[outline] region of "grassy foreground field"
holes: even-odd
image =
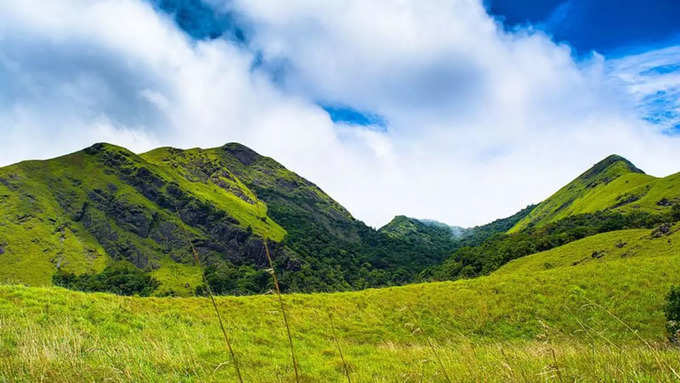
[[[648,230],[629,230],[598,235],[552,250],[513,261],[490,276],[467,280],[345,293],[285,295],[303,382],[347,382],[331,331],[329,313],[333,313],[339,343],[351,370],[351,382],[447,382],[446,373],[452,381],[554,381],[558,382],[587,381],[675,381],[680,378],[680,352],[665,341],[663,303],[670,285],[680,283],[680,232],[654,239]],[[0,286],[0,381],[14,382],[133,381],[237,381],[214,314],[205,298],[142,298],[74,292],[58,288],[33,288],[18,286]],[[274,296],[220,297],[218,302],[247,382],[293,382],[294,378],[280,315]]]

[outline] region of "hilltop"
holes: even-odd
[[[530,205],[509,217],[498,219],[488,224],[467,228],[452,226],[434,220],[418,219],[401,215],[395,217],[387,224],[380,228],[379,232],[383,233],[392,238],[415,244],[429,252],[447,255],[463,247],[480,245],[493,236],[506,232],[518,222],[524,218],[534,209],[535,205]],[[427,274],[430,268],[423,270],[423,274]]]
[[[205,270],[207,280],[216,292],[224,294],[246,294],[267,292],[271,287],[263,247],[265,239],[270,244],[283,289],[287,291],[318,291],[343,290],[399,284],[412,282],[423,269],[441,262],[448,254],[376,231],[357,220],[343,207],[315,185],[275,161],[239,144],[231,143],[217,148],[184,150],[165,147],[138,155],[122,147],[101,143],[72,154],[45,161],[26,161],[0,169],[0,281],[42,286],[51,285],[56,272],[68,274],[59,280],[70,281],[72,275],[98,275],[108,267],[122,263],[148,273],[161,283],[155,294],[192,295],[202,286],[201,270],[194,261],[190,244],[196,249]]]
[[[512,260],[561,246],[580,239],[602,233],[625,229],[665,227],[680,220],[680,173],[663,178],[649,176],[623,157],[612,155],[599,162],[541,203],[535,206],[530,206],[512,217],[478,228],[469,229],[474,233],[486,227],[486,236],[483,229],[474,236],[481,240],[473,241],[463,238],[451,256],[440,265],[429,268],[422,274],[433,280],[452,280],[489,274]]]
[[[668,212],[673,205],[680,202],[680,172],[664,178],[658,178],[648,175],[624,158],[617,155],[612,155],[599,162],[537,206],[528,216],[518,222],[509,232],[514,233],[532,227],[540,227],[567,217],[575,215],[605,211],[625,213],[642,212],[657,214]]]

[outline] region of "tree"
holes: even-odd
[[[673,286],[667,296],[667,302],[664,310],[667,322],[666,325],[670,341],[676,344],[680,344],[680,286]]]
[[[671,215],[674,221],[680,221],[680,203],[675,203],[677,204],[674,204],[671,210]]]
[[[130,264],[123,263],[107,266],[101,273],[95,274],[83,274],[77,275],[67,272],[59,271],[53,275],[53,283],[58,286],[64,287],[69,289],[92,292],[108,292],[120,295],[131,295],[148,296],[152,294],[160,285],[159,281],[141,270]]]

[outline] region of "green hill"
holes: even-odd
[[[456,238],[460,238],[466,235],[467,229],[459,226],[452,226],[435,220],[429,219],[419,219],[420,222],[426,225],[441,228],[447,228],[452,234]]]
[[[597,164],[538,205],[529,215],[517,223],[509,232],[515,233],[530,227],[540,227],[570,216],[600,211],[621,212],[619,213],[645,212],[655,214],[668,212],[673,204],[680,203],[680,172],[662,179],[647,175],[623,157],[612,155]]]
[[[245,294],[266,292],[271,288],[263,246],[263,239],[270,241],[277,270],[281,271],[281,285],[285,291],[332,291],[401,284],[413,281],[422,269],[438,263],[449,254],[434,253],[419,245],[381,233],[354,219],[350,213],[316,186],[270,158],[258,154],[245,146],[233,143],[218,148],[181,150],[172,148],[161,148],[139,155],[114,145],[98,144],[79,152],[46,161],[27,161],[0,169],[0,281],[42,286],[51,285],[55,273],[98,275],[108,266],[122,263],[135,266],[157,279],[161,285],[155,294],[192,295],[201,284],[201,270],[195,265],[189,243],[194,245],[205,268],[206,278],[216,292],[224,294]]]
[[[402,215],[394,217],[389,223],[378,230],[391,238],[408,243],[420,249],[424,253],[434,254],[440,257],[440,262],[435,263],[421,270],[419,277],[421,281],[432,279],[432,273],[437,274],[437,270],[442,268],[442,261],[449,259],[451,254],[455,254],[459,249],[467,247],[481,246],[490,239],[505,232],[530,213],[535,206],[531,205],[511,216],[495,220],[491,223],[470,228],[462,228],[448,225],[432,220],[424,220],[407,217]]]
[[[268,291],[272,282],[261,250],[265,239],[273,247],[277,273],[287,291],[343,290],[406,283],[429,277],[459,280],[339,293],[292,294],[284,296],[303,382],[339,382],[347,380],[338,347],[342,349],[353,381],[410,382],[486,381],[490,382],[579,381],[674,381],[680,377],[680,351],[667,342],[662,308],[670,285],[680,284],[680,232],[677,175],[661,179],[648,176],[622,157],[610,156],[539,205],[487,225],[468,229],[458,239],[448,227],[399,216],[378,231],[367,227],[310,182],[272,160],[236,143],[210,149],[161,148],[139,155],[111,145],[98,144],[83,151],[48,161],[28,161],[0,169],[0,261],[0,369],[0,381],[121,381],[235,381],[235,374],[208,298],[128,297],[99,293],[83,293],[50,286],[55,271],[61,282],[79,274],[117,278],[128,272],[137,283],[150,276],[162,283],[156,294],[191,295],[201,283],[201,270],[193,263],[189,243],[197,249],[209,284],[219,293],[238,294]],[[280,308],[274,295],[216,298],[247,382],[294,381]]]
[[[456,248],[457,243],[461,236],[460,233],[454,232],[451,227],[440,223],[424,222],[420,220],[400,215],[393,218],[390,222],[379,229],[379,232],[383,233],[391,238],[419,244],[424,248],[430,249],[426,251],[441,253],[443,257],[447,256]]]
[[[339,343],[350,368],[352,381],[411,382],[446,382],[444,371],[455,381],[526,382],[675,381],[680,370],[680,351],[666,344],[662,308],[669,285],[680,283],[679,226],[662,233],[649,230],[624,230],[592,236],[552,250],[515,260],[489,276],[466,280],[332,294],[295,294],[285,296],[303,382],[346,382],[337,348]],[[141,298],[74,292],[58,288],[0,287],[0,381],[202,381],[235,381],[234,371],[225,352],[221,334],[207,298]],[[247,382],[294,381],[286,340],[275,296],[217,298]],[[329,313],[334,314],[334,326],[329,322]]]
[[[249,258],[255,258],[263,237],[280,242],[287,232],[267,215],[267,206],[227,172],[208,180],[195,180],[147,161],[126,149],[106,144],[98,144],[82,151],[47,161],[28,161],[0,169],[0,190],[2,209],[0,220],[0,241],[3,245],[3,266],[0,270],[0,279],[36,285],[49,285],[56,269],[78,273],[99,271],[113,261],[127,261],[142,269],[153,271],[166,288],[188,293],[200,279],[200,272],[189,255],[189,241],[194,241],[204,260],[223,259],[238,263],[242,254]],[[172,273],[163,270],[171,265]]]

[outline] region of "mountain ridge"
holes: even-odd
[[[206,282],[219,294],[247,294],[267,292],[271,287],[262,246],[265,240],[270,244],[283,291],[337,291],[404,284],[425,280],[436,274],[445,278],[483,274],[509,259],[552,246],[541,242],[536,233],[524,236],[520,252],[506,250],[516,240],[502,236],[549,226],[545,234],[556,244],[582,236],[569,226],[581,222],[591,226],[582,233],[603,232],[610,224],[628,228],[648,225],[660,218],[595,216],[579,217],[592,212],[664,214],[680,202],[680,173],[662,179],[648,176],[623,157],[612,155],[599,162],[539,205],[531,205],[514,215],[474,228],[461,229],[457,238],[449,225],[399,216],[378,230],[368,227],[314,184],[272,159],[236,142],[217,147],[182,149],[162,147],[138,155],[117,145],[98,143],[80,151],[47,160],[30,160],[0,168],[0,259],[4,265],[0,270],[0,281],[49,286],[55,273],[95,274],[116,263],[129,263],[160,280],[159,294],[194,295]],[[194,263],[190,247],[196,248],[204,269]],[[506,251],[503,257],[486,257],[490,249]],[[479,250],[484,257],[477,260],[473,255]],[[563,238],[553,231],[566,230]],[[575,216],[564,225],[559,222]]]
[[[591,213],[599,211],[608,211],[626,213],[639,211],[657,214],[668,210],[673,203],[680,202],[680,172],[663,178],[659,178],[646,174],[631,162],[618,155],[611,155],[597,163],[542,202],[527,216],[507,232],[514,233],[533,227],[541,227],[572,215]]]
[[[116,145],[98,143],[79,151],[52,159],[27,161],[0,168],[0,246],[5,267],[0,270],[0,280],[48,286],[57,271],[77,274],[101,272],[108,265],[125,261],[157,277],[161,283],[160,294],[192,295],[201,283],[201,271],[194,263],[189,243],[195,247],[205,268],[206,279],[218,293],[239,294],[264,292],[271,289],[262,242],[269,241],[283,290],[299,291],[344,290],[412,282],[420,270],[439,262],[448,255],[422,244],[392,238],[365,225],[319,188],[274,160],[237,143],[206,149],[181,149],[164,147],[138,154]]]

